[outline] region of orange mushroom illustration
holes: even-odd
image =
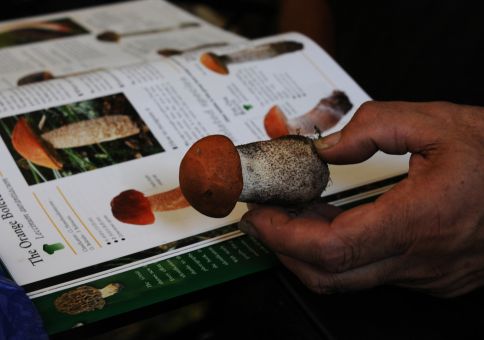
[[[211,52],[207,52],[201,55],[200,61],[205,67],[214,72],[223,75],[228,75],[229,73],[228,65],[253,61],[268,59],[276,57],[285,54],[302,50],[304,46],[302,43],[294,41],[282,41],[251,47],[240,51],[225,55],[218,55]]]
[[[160,212],[171,211],[185,208],[190,205],[183,195],[179,187],[174,188],[174,189],[149,196],[146,196],[142,193],[133,189],[127,190],[122,192],[111,200],[111,208],[113,216],[118,220],[124,223],[139,225],[147,225],[155,223],[155,217],[154,212]]]
[[[265,203],[290,206],[295,206],[313,201],[320,197],[327,185],[329,178],[329,172],[327,164],[321,160],[317,153],[312,139],[302,136],[292,135],[266,141],[262,141],[236,146],[228,137],[221,135],[212,135],[201,139],[191,146],[184,156],[180,165],[179,176],[180,187],[183,194],[191,205],[198,211],[205,215],[212,217],[225,217],[232,211],[238,201],[252,203]]]
[[[270,138],[275,138],[291,134],[311,135],[316,131],[322,132],[336,125],[339,121],[353,106],[344,92],[340,91],[333,91],[331,95],[325,98],[321,99],[319,103],[309,111],[302,115],[289,120],[278,105],[272,106],[264,118],[264,125],[266,132]]]
[[[81,121],[69,124],[55,129],[42,134],[38,135],[23,116],[17,122],[12,132],[12,146],[22,157],[31,162],[38,165],[56,170],[62,169],[63,164],[56,152],[55,149],[73,148],[110,141],[138,134],[141,131],[128,115],[109,115],[93,119]]]

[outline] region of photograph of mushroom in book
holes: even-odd
[[[353,105],[345,92],[338,90],[333,90],[332,93],[324,97],[305,112],[300,113],[290,116],[278,105],[273,105],[264,116],[263,122],[265,131],[271,139],[280,137],[292,134],[308,136],[319,134],[333,127],[352,109]]]
[[[287,40],[289,41],[279,41],[250,47],[234,52],[227,54],[218,54],[211,52],[203,53],[200,58],[200,63],[207,69],[219,75],[227,75],[230,73],[229,66],[236,64],[265,60],[277,57],[290,53],[300,51],[304,49],[304,45],[300,42]]]
[[[44,41],[75,36],[85,34],[89,34],[89,31],[71,18],[60,18],[56,19],[43,21],[32,21],[7,25],[0,27],[0,48],[8,47]]]
[[[163,152],[164,148],[159,143],[124,94],[115,94],[24,114],[5,118],[0,120],[0,135],[7,146],[18,167],[28,184],[32,185],[82,173]]]

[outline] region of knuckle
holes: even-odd
[[[379,112],[379,103],[378,103],[374,101],[367,101],[362,104],[355,113],[354,118],[355,120],[359,121],[363,121],[374,120],[376,116],[377,112]]]

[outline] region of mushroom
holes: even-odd
[[[56,78],[51,72],[47,71],[42,71],[40,72],[33,73],[22,77],[17,80],[17,85],[20,86],[26,85],[30,84],[44,81],[49,80]]]
[[[55,75],[51,72],[46,70],[29,74],[22,77],[17,80],[17,85],[20,86],[28,85],[29,84],[41,82],[54,79],[58,79],[70,77],[77,76],[102,70],[103,69],[93,69],[89,70],[80,72],[69,73],[60,75]]]
[[[218,55],[211,52],[207,52],[201,55],[200,62],[207,68],[219,74],[224,75],[230,74],[227,65],[232,64],[273,58],[283,54],[299,51],[303,49],[304,45],[301,43],[293,41],[279,41],[281,42],[276,42],[252,47],[226,55]]]
[[[146,197],[143,193],[133,189],[127,190],[122,192],[111,200],[111,208],[113,216],[118,220],[124,223],[140,225],[144,225],[153,224],[155,220],[154,212],[172,211],[184,208],[190,205],[183,195],[179,187],[174,189],[149,196]]]
[[[129,37],[149,34],[153,34],[171,31],[188,28],[199,27],[201,23],[195,22],[185,22],[178,25],[171,27],[167,27],[156,29],[142,31],[128,32],[124,33],[120,33],[113,31],[106,31],[102,33],[98,34],[96,38],[100,41],[107,42],[118,42],[124,37]]]
[[[17,122],[12,132],[12,146],[23,158],[30,161],[35,164],[45,167],[57,170],[61,169],[63,165],[59,159],[54,149],[48,145],[33,131],[24,117],[22,117]]]
[[[24,23],[17,25],[13,27],[8,27],[8,29],[0,31],[1,34],[6,33],[12,33],[17,32],[23,30],[37,30],[57,32],[64,33],[68,33],[72,31],[72,28],[67,25],[60,23],[51,21],[51,22],[47,21],[43,22],[41,21],[39,22],[34,22]]]
[[[111,283],[100,289],[90,286],[81,286],[66,292],[54,300],[54,307],[60,312],[71,315],[75,315],[86,312],[103,309],[106,303],[105,298],[113,295],[119,292],[122,287],[122,285],[118,283]]]
[[[353,106],[344,92],[335,90],[331,95],[325,98],[321,99],[317,105],[309,111],[302,115],[292,119],[288,120],[283,111],[276,105],[269,110],[264,119],[264,125],[266,132],[270,138],[276,138],[290,134],[296,134],[308,135],[314,133],[315,130],[320,131],[324,131],[336,125],[339,121]]]
[[[60,19],[60,20],[40,22],[31,22],[9,25],[2,25],[2,29],[0,31],[0,48],[26,44],[70,36],[79,32],[80,27],[67,20]]]
[[[161,49],[157,51],[158,54],[165,57],[169,57],[182,54],[199,50],[207,48],[211,48],[218,47],[226,46],[228,44],[225,42],[216,42],[212,43],[208,43],[195,46],[183,50],[170,48]]]
[[[64,249],[64,245],[61,243],[56,243],[52,244],[44,244],[43,247],[43,251],[50,255],[54,254],[57,251]]]
[[[29,125],[26,119],[23,117],[18,120],[12,132],[12,144],[15,150],[26,159],[35,164],[57,170],[61,169],[63,165],[53,149],[73,148],[100,143],[126,137],[140,133],[138,126],[126,115],[110,115],[98,118],[76,122],[61,127],[42,134],[38,136]]]
[[[320,197],[329,180],[329,172],[327,164],[319,158],[312,140],[304,136],[290,135],[268,141],[262,141],[236,146],[224,135],[211,135],[201,139],[191,146],[181,161],[179,175],[180,187],[183,194],[191,205],[201,213],[211,217],[224,217],[231,212],[237,201],[252,203],[265,203],[291,206],[295,206],[312,201]]]

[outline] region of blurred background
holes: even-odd
[[[476,1],[424,0],[399,2],[377,0],[369,2],[342,0],[329,1],[332,15],[327,16],[327,8],[312,10],[323,3],[316,0],[212,0],[200,1],[174,0],[170,1],[219,26],[248,38],[256,38],[292,30],[303,31],[324,47],[363,88],[373,98],[381,100],[409,100],[413,101],[444,100],[484,106],[483,66],[484,54],[484,3]],[[174,300],[54,337],[60,339],[234,339],[445,339],[484,339],[482,323],[484,293],[482,289],[462,297],[448,300],[437,299],[410,291],[386,287],[355,293],[318,296],[305,289],[298,280],[281,267],[251,276]],[[5,20],[117,2],[112,0],[3,0],[0,20]]]
[[[398,1],[373,0],[368,2],[353,0],[199,0],[170,0],[175,4],[184,8],[216,25],[251,39],[287,31],[300,31],[310,36],[323,46],[363,88],[372,98],[380,100],[401,100],[420,101],[443,100],[466,104],[484,105],[483,87],[484,68],[481,63],[484,58],[484,26],[481,21],[484,14],[484,2],[478,1],[438,0],[420,0]],[[9,19],[123,1],[105,0],[3,0],[0,20]]]

